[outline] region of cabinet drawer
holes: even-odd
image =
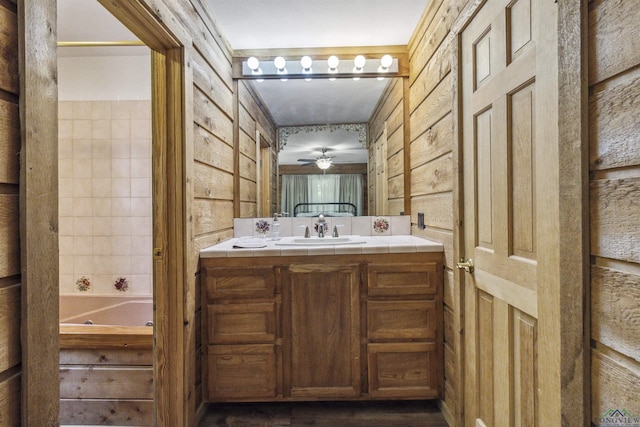
[[[257,345],[214,345],[208,347],[208,377],[207,381],[208,393],[208,400],[212,401],[235,400],[241,400],[255,398],[276,397],[276,361],[274,345],[259,344]]]
[[[208,339],[210,344],[251,343],[271,343],[275,340],[276,330],[276,324],[275,303],[267,302],[263,303],[232,304],[222,305],[208,305]]]
[[[421,264],[373,264],[368,267],[368,292],[369,296],[430,296],[436,294],[440,281],[437,271],[437,264],[433,262]]]
[[[368,344],[369,388],[369,396],[377,398],[439,398],[440,380],[442,369],[437,363],[437,355],[435,343],[388,343],[386,344]]]
[[[275,275],[272,267],[259,267],[253,268],[249,267],[244,269],[232,268],[205,268],[205,283],[208,300],[231,298],[258,298],[273,297],[275,290]]]
[[[424,301],[368,301],[367,306],[367,332],[369,340],[383,340],[436,339],[436,303],[432,300]]]

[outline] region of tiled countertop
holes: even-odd
[[[383,236],[350,236],[360,243],[333,245],[325,245],[315,244],[311,246],[283,246],[277,241],[267,238],[265,248],[233,248],[240,242],[240,238],[234,238],[216,245],[200,250],[200,258],[250,257],[269,256],[290,256],[323,255],[372,254],[397,253],[432,252],[443,252],[443,245],[420,237],[409,235],[387,235]]]

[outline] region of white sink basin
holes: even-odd
[[[360,244],[365,243],[365,240],[358,236],[349,236],[333,237],[329,236],[321,238],[314,236],[309,238],[299,237],[285,237],[275,243],[276,245],[289,246],[308,246],[331,245]]]

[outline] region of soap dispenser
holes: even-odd
[[[275,212],[271,229],[272,235],[272,239],[278,241],[276,240],[280,240],[280,228],[279,230],[280,225],[279,220],[280,214],[276,213]]]

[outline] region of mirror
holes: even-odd
[[[280,165],[298,165],[311,163],[298,159],[311,160],[321,157],[324,149],[327,157],[332,157],[333,164],[346,163],[367,163],[367,151],[366,138],[355,125],[360,125],[366,129],[366,125],[384,90],[389,83],[389,79],[363,78],[357,81],[350,78],[341,78],[333,80],[319,78],[308,81],[301,79],[284,81],[276,80],[254,81],[253,85],[273,117],[278,127],[283,128],[285,137],[280,146],[278,161]],[[325,173],[331,173],[330,169]]]
[[[272,116],[278,127],[280,143],[278,157],[280,172],[279,192],[277,205],[281,211],[293,212],[295,204],[300,201],[295,196],[283,194],[293,185],[283,180],[282,175],[314,174],[319,175],[353,174],[358,176],[358,194],[350,201],[357,206],[357,215],[368,215],[368,199],[367,168],[369,155],[367,145],[367,127],[373,113],[392,78],[377,79],[363,77],[358,80],[343,78],[332,80],[320,78],[307,81],[303,79],[283,81],[278,80],[252,81],[253,86]],[[323,206],[322,210],[348,209],[341,205]],[[346,196],[327,198],[333,203],[343,203]],[[332,166],[322,170],[319,163],[326,159]],[[320,186],[325,184],[315,183]]]

